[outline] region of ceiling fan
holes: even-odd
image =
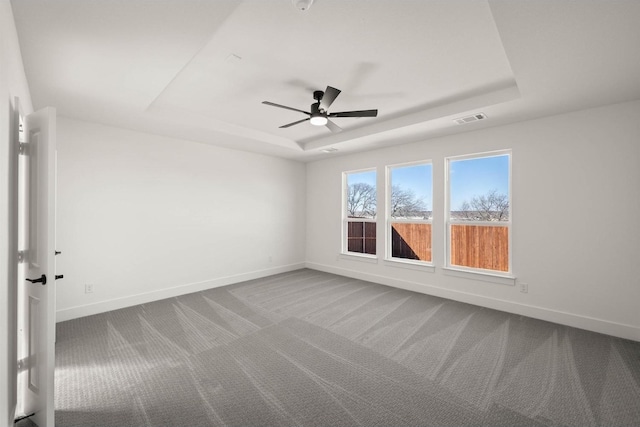
[[[329,113],[327,110],[341,92],[341,91],[328,85],[325,91],[314,91],[313,96],[317,102],[310,105],[310,112],[266,101],[261,102],[264,104],[299,112],[310,116],[304,119],[280,126],[280,128],[286,128],[308,121],[313,125],[318,126],[326,126],[332,132],[340,132],[342,129],[328,118],[341,117],[376,117],[378,109],[370,110],[353,111]]]

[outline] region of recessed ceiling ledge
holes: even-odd
[[[278,136],[253,129],[214,119],[206,115],[196,112],[189,111],[178,108],[160,107],[156,105],[151,105],[146,112],[154,116],[169,119],[174,119],[179,116],[182,123],[186,125],[217,132],[223,135],[227,134],[251,140],[258,141],[293,150],[300,151],[304,149],[301,144],[291,139]]]
[[[361,127],[307,142],[299,141],[305,151],[313,150],[327,146],[369,137],[392,130],[413,126],[452,115],[463,114],[494,105],[515,100],[520,98],[520,92],[516,82],[512,80],[507,83],[488,91],[462,99],[451,101],[401,116],[391,118]]]

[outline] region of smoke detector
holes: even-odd
[[[292,0],[292,3],[294,7],[300,11],[304,12],[308,10],[311,6],[312,5],[314,0]]]
[[[485,114],[483,113],[477,113],[470,116],[463,117],[454,119],[452,120],[457,124],[464,124],[476,121],[485,119],[487,118]]]

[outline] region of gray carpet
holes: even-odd
[[[39,427],[29,418],[25,418],[14,423],[14,427]]]
[[[60,323],[56,348],[56,426],[68,426],[470,426],[640,426],[640,343],[311,270],[301,270]]]

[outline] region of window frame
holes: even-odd
[[[344,255],[369,259],[374,260],[378,260],[378,252],[377,247],[379,237],[377,228],[378,212],[378,171],[376,167],[370,167],[361,169],[346,171],[342,171],[342,199],[341,208],[342,212],[341,217],[342,217],[341,244],[341,255]],[[376,214],[371,218],[349,218],[347,210],[348,186],[348,174],[362,173],[363,172],[374,172],[376,178],[375,180],[376,184],[375,188],[376,194]],[[348,250],[348,232],[349,222],[355,222],[372,223],[376,224],[376,254],[371,254],[359,252],[353,252]]]
[[[419,267],[426,267],[433,270],[434,266],[434,262],[433,233],[434,229],[433,222],[433,188],[433,161],[429,159],[422,160],[399,163],[385,166],[385,255],[384,262],[403,264]],[[392,169],[406,167],[419,166],[426,165],[431,166],[431,218],[426,220],[422,219],[409,219],[393,218],[391,215],[392,177],[391,175]],[[431,261],[418,260],[396,257],[392,256],[392,223],[415,224],[429,224],[431,228],[431,240],[430,244],[431,252]]]
[[[513,273],[513,211],[512,196],[513,192],[512,179],[512,172],[513,156],[511,148],[492,151],[468,154],[445,157],[445,202],[444,206],[445,220],[445,269],[482,275],[485,276],[495,276],[509,278],[514,278]],[[482,158],[499,157],[508,155],[508,194],[509,210],[508,221],[468,221],[451,218],[451,198],[450,175],[450,165],[452,161],[468,160]],[[451,251],[452,247],[451,236],[452,225],[465,225],[478,226],[501,227],[507,228],[508,232],[508,270],[504,271],[464,266],[451,263]]]

